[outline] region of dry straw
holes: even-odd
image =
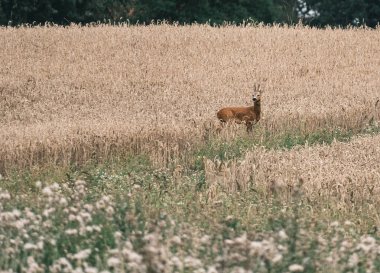
[[[213,134],[216,111],[224,106],[241,106],[249,104],[252,88],[258,82],[266,90],[262,103],[261,127],[274,133],[296,128],[307,132],[322,128],[358,128],[373,118],[378,121],[380,114],[378,101],[380,81],[380,40],[379,29],[331,29],[321,30],[300,26],[293,27],[265,26],[246,27],[230,26],[215,28],[206,25],[176,26],[163,24],[146,26],[113,26],[101,25],[94,27],[40,27],[0,28],[0,166],[1,171],[15,166],[26,167],[42,163],[80,163],[92,158],[103,160],[117,155],[142,153],[148,153],[155,163],[164,165],[201,141],[207,132]]]
[[[227,192],[245,191],[251,187],[263,190],[271,194],[279,194],[286,198],[292,196],[299,185],[299,179],[303,184],[303,193],[310,200],[318,200],[322,197],[329,197],[341,204],[343,209],[355,204],[365,202],[369,204],[377,204],[380,191],[380,171],[379,167],[380,157],[380,135],[370,137],[359,137],[348,143],[333,142],[331,146],[322,145],[311,147],[301,147],[290,150],[266,150],[262,148],[257,148],[247,153],[243,159],[220,162],[216,160],[205,159],[206,182],[208,186],[208,192],[209,198],[214,199],[218,193]]]

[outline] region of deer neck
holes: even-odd
[[[261,106],[260,101],[256,101],[255,103],[254,101],[254,105],[251,108],[251,109],[255,114],[256,118],[258,118],[259,120],[261,111]]]

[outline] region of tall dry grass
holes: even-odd
[[[204,159],[206,181],[208,190],[208,197],[214,200],[218,198],[220,194],[231,193],[239,191],[246,191],[252,188],[266,192],[270,195],[279,195],[286,199],[291,197],[301,181],[304,196],[312,203],[320,203],[324,198],[336,201],[341,211],[348,209],[352,206],[359,206],[365,204],[375,207],[379,207],[380,182],[380,171],[379,167],[380,157],[380,135],[369,137],[359,137],[348,143],[335,142],[328,146],[324,145],[300,147],[289,150],[269,150],[259,147],[250,151],[241,159],[225,161]],[[376,222],[380,226],[380,215],[376,213],[377,217]],[[374,213],[379,210],[374,209]]]
[[[221,106],[249,105],[252,86],[259,82],[265,89],[262,105],[263,117],[260,123],[265,130],[273,133],[298,129],[307,132],[322,128],[360,128],[371,119],[378,120],[380,116],[379,106],[380,64],[380,40],[379,29],[331,29],[321,30],[298,26],[294,27],[264,26],[246,27],[230,26],[215,28],[206,25],[176,26],[163,24],[147,26],[117,26],[101,25],[94,27],[42,27],[0,28],[0,44],[0,167],[2,171],[16,166],[25,167],[43,163],[81,163],[89,159],[104,160],[113,156],[131,153],[148,153],[155,163],[163,165],[182,154],[204,138],[206,134],[213,134],[216,121],[215,113]]]

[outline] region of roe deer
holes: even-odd
[[[260,120],[261,108],[260,102],[261,100],[261,95],[262,91],[260,89],[260,85],[254,85],[254,91],[252,99],[253,101],[253,106],[247,107],[229,107],[223,108],[217,112],[217,118],[223,123],[230,121],[234,121],[238,123],[244,122],[247,128],[247,132],[252,131],[252,126]]]

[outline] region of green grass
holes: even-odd
[[[269,132],[263,132],[258,128],[259,132],[253,135],[249,135],[244,137],[240,137],[228,142],[214,138],[210,139],[194,152],[194,156],[195,160],[192,165],[191,168],[195,170],[203,170],[203,157],[211,159],[218,159],[222,161],[229,160],[242,157],[246,152],[248,150],[258,146],[264,147],[267,149],[291,149],[297,146],[302,146],[307,145],[311,146],[319,144],[330,144],[334,141],[343,142],[347,142],[351,140],[353,136],[360,134],[374,134],[380,132],[380,127],[369,127],[356,132],[353,130],[342,130],[338,129],[330,130],[321,130],[309,133],[302,133],[301,131],[285,132],[281,134],[274,135]]]

